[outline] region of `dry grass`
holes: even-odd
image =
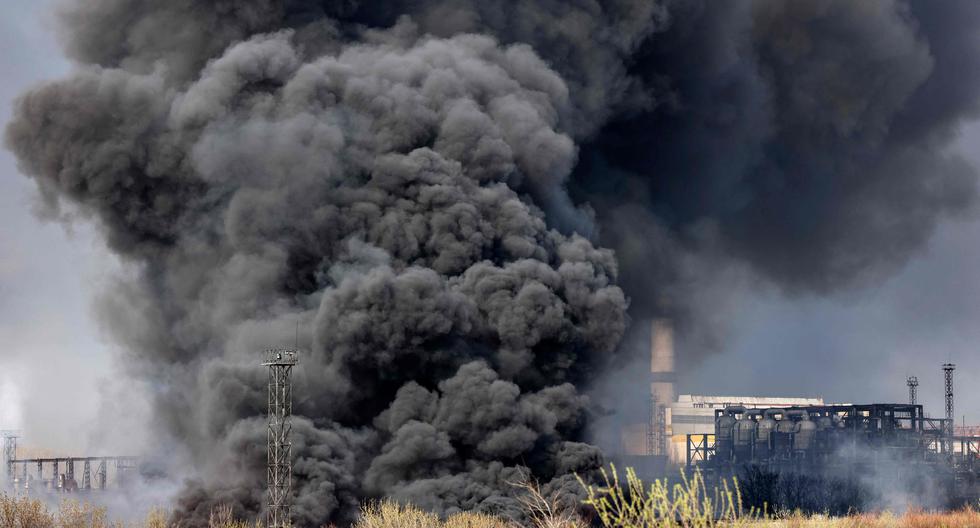
[[[106,509],[71,499],[63,499],[56,510],[49,509],[42,501],[34,498],[0,495],[0,528],[172,528],[167,511],[156,509],[152,510],[143,521],[134,524],[114,523],[110,522]],[[231,507],[219,507],[212,511],[209,520],[209,528],[260,528],[259,524],[254,525],[235,519]]]
[[[57,512],[51,512],[40,500],[22,497],[15,498],[0,495],[0,527],[8,528],[110,528],[106,509],[70,500],[66,500],[62,502]]]
[[[585,504],[594,509],[600,522],[607,528],[670,528],[674,527],[701,528],[744,526],[757,516],[743,513],[737,481],[730,488],[727,482],[709,492],[699,471],[690,478],[682,474],[682,480],[672,486],[665,480],[656,480],[647,487],[631,467],[627,469],[625,486],[620,481],[614,465],[609,472],[602,470],[604,485],[596,487],[579,480],[587,493]]]
[[[526,515],[530,526],[536,528],[588,528],[588,523],[580,516],[576,505],[563,502],[561,496],[556,492],[546,495],[534,481],[528,479],[515,485],[524,492],[518,495],[518,501]]]
[[[889,513],[871,514],[860,514],[843,517],[833,518],[822,516],[811,516],[793,515],[780,519],[757,521],[749,526],[761,528],[937,528],[969,528],[980,527],[980,512],[970,509],[960,511],[939,513],[933,512],[909,512],[899,515]]]
[[[465,512],[452,515],[445,519],[411,505],[404,505],[388,500],[370,503],[362,508],[360,520],[353,527],[358,528],[517,528],[509,522],[499,517],[473,512]]]
[[[604,485],[597,487],[584,484],[587,495],[586,504],[594,509],[597,521],[607,528],[963,528],[980,527],[980,512],[972,509],[942,513],[913,511],[898,515],[889,513],[852,515],[844,517],[806,516],[798,513],[775,518],[743,513],[739,507],[738,485],[709,491],[698,473],[671,486],[663,480],[645,486],[632,470],[627,470],[625,482],[621,482],[613,467],[605,476]],[[522,490],[519,499],[528,521],[520,524],[504,518],[473,512],[458,513],[445,519],[414,506],[387,501],[369,503],[362,508],[360,520],[352,528],[589,528],[589,524],[580,517],[577,505],[563,503],[557,494],[547,495],[533,482],[518,484]],[[140,523],[129,525],[109,522],[106,510],[71,500],[63,501],[56,511],[49,510],[39,499],[13,498],[0,495],[0,528],[172,528],[166,511],[154,510]],[[209,528],[262,528],[259,523],[251,524],[235,519],[231,507],[221,507],[211,511]]]

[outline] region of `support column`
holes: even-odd
[[[87,458],[84,462],[83,471],[83,478],[82,489],[87,490],[92,490],[91,481],[91,473],[90,462]]]
[[[102,459],[99,466],[96,479],[100,490],[106,490],[107,478],[107,463],[105,459]]]

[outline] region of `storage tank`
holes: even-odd
[[[732,415],[741,414],[735,423],[733,429],[733,435],[734,455],[737,460],[750,460],[755,440],[757,423],[750,412],[743,408],[732,409]]]
[[[774,409],[765,409],[762,414],[762,419],[757,423],[756,438],[756,456],[760,458],[768,458],[770,438],[770,433],[776,430],[777,422],[773,416],[781,411]]]
[[[836,427],[834,419],[827,415],[823,415],[816,418],[815,422],[817,426],[818,430],[830,430]]]
[[[775,452],[774,455],[788,455],[792,448],[795,434],[797,431],[797,424],[792,419],[788,411],[782,409],[778,412],[783,416],[777,422],[776,428],[772,435],[772,447]]]
[[[734,428],[734,444],[737,446],[745,446],[755,442],[757,423],[748,412],[742,411],[741,418],[737,419]]]
[[[805,411],[796,411],[796,416],[799,416],[799,420],[796,424],[797,431],[794,440],[794,449],[798,451],[805,451],[811,448],[814,444],[817,428],[817,424],[809,419],[809,414]]]
[[[782,414],[782,418],[777,421],[776,431],[780,433],[791,434],[796,432],[796,423],[792,419],[790,413],[786,411],[783,411],[778,414]]]
[[[715,446],[716,456],[726,460],[730,459],[733,445],[733,431],[736,420],[733,413],[729,412],[731,408],[727,408],[716,418],[715,425]]]

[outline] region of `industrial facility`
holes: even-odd
[[[821,398],[740,396],[676,394],[675,355],[673,329],[670,321],[666,319],[656,319],[650,325],[650,385],[649,420],[624,427],[621,436],[621,458],[636,466],[651,469],[671,465],[678,466],[686,464],[687,435],[703,434],[713,435],[715,431],[715,410],[736,406],[751,408],[784,408],[825,404]]]
[[[980,427],[954,426],[953,363],[940,365],[944,383],[945,418],[928,418],[917,400],[918,377],[906,378],[909,402],[868,404],[828,403],[819,398],[697,395],[684,394],[676,396],[672,327],[667,319],[652,322],[650,338],[650,400],[648,421],[625,426],[621,435],[622,460],[651,473],[663,473],[668,466],[698,468],[710,478],[725,478],[754,471],[772,475],[793,474],[845,482],[867,481],[869,476],[888,479],[891,483],[909,490],[926,484],[942,491],[941,496],[951,503],[974,502],[980,495]]]
[[[138,469],[139,459],[133,456],[74,456],[18,458],[18,433],[14,431],[2,431],[3,442],[4,474],[6,488],[16,494],[65,493],[103,491],[125,488]]]
[[[743,475],[752,470],[772,475],[804,475],[812,479],[873,487],[881,485],[868,481],[887,482],[888,486],[910,492],[927,488],[941,492],[935,495],[942,501],[929,506],[950,506],[975,503],[980,493],[980,437],[957,435],[950,418],[929,418],[924,416],[922,405],[904,404],[831,405],[808,405],[778,408],[751,408],[736,406],[715,409],[713,433],[686,434],[686,466],[696,467],[711,476],[724,478]]]

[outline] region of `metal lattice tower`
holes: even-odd
[[[269,493],[268,528],[286,528],[291,526],[289,498],[292,478],[291,449],[290,437],[291,429],[290,419],[292,408],[291,370],[298,362],[298,351],[291,349],[274,349],[266,351],[266,361],[262,364],[269,367],[268,405],[269,420],[268,431],[268,479]]]
[[[915,405],[917,401],[917,391],[918,381],[916,376],[910,376],[907,378],[907,382],[909,393],[909,401],[910,405]]]
[[[16,459],[18,433],[15,431],[0,431],[3,437],[3,453],[5,470],[5,474],[8,485],[13,485],[16,478],[15,469],[12,462]]]
[[[946,417],[952,425],[954,418],[953,378],[953,372],[955,369],[955,365],[951,363],[946,363],[941,366],[944,372],[945,382],[945,405]]]

